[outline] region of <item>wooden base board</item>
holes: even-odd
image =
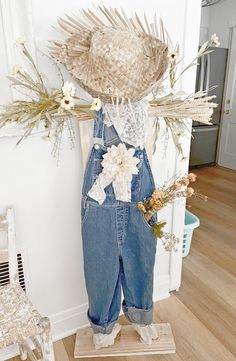
[[[83,358],[119,356],[144,355],[159,354],[166,354],[175,353],[176,349],[171,327],[169,323],[158,323],[160,324],[155,324],[159,337],[158,339],[153,341],[152,345],[146,345],[140,342],[140,337],[131,325],[122,325],[121,331],[117,336],[114,344],[108,347],[97,350],[95,349],[92,338],[93,334],[92,328],[88,327],[77,331],[75,344],[74,355],[75,358]]]

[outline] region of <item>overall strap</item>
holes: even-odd
[[[102,144],[103,144],[104,132],[104,115],[102,111],[102,109],[98,110],[100,111],[96,111],[96,116],[94,120],[93,133],[93,137],[95,142]]]
[[[103,112],[102,107],[100,110],[96,112],[96,116],[94,120],[93,136],[96,143],[102,144],[105,146],[117,145],[122,142],[121,141],[117,132],[114,126],[112,125],[108,126],[104,123],[105,115]]]

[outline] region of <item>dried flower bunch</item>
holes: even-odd
[[[161,209],[168,204],[173,202],[177,199],[182,198],[189,198],[195,193],[193,188],[189,186],[191,183],[196,181],[197,176],[193,173],[189,173],[189,174],[185,176],[180,178],[176,178],[172,184],[155,190],[150,198],[147,199],[142,202],[139,202],[137,206],[140,212],[142,212],[146,221],[149,222],[156,213]],[[179,241],[175,235],[167,233],[162,230],[166,223],[167,222],[159,222],[155,224],[150,224],[156,236],[161,239],[164,246],[165,250],[169,251],[178,249],[174,248]]]
[[[186,198],[191,197],[194,193],[194,189],[189,186],[191,182],[195,182],[197,176],[193,173],[189,173],[188,175],[174,181],[170,186],[157,189],[153,192],[152,196],[143,202],[138,203],[138,209],[143,213],[146,220],[148,221],[152,218],[154,214],[158,212],[158,211],[169,203],[172,203],[175,199],[184,197]]]
[[[21,38],[17,40],[16,44],[28,61],[31,66],[33,73],[32,77],[27,71],[17,64],[13,66],[11,74],[8,78],[11,82],[11,86],[17,89],[19,92],[27,95],[27,100],[18,100],[3,106],[3,110],[0,114],[0,128],[10,123],[16,123],[21,125],[25,128],[25,132],[18,142],[20,142],[34,131],[38,130],[41,124],[47,132],[46,138],[55,137],[56,145],[60,138],[64,128],[67,127],[70,132],[71,140],[73,140],[73,128],[70,119],[77,117],[81,120],[91,119],[94,115],[96,110],[101,109],[101,103],[99,99],[94,99],[93,104],[85,101],[81,104],[81,100],[76,94],[76,89],[73,83],[62,80],[62,84],[61,89],[47,89],[42,76],[37,67],[25,44],[25,40]]]
[[[176,91],[175,86],[185,72],[192,67],[198,65],[198,59],[214,51],[209,47],[219,46],[219,38],[214,34],[213,34],[210,41],[205,42],[199,50],[195,59],[180,72],[178,74],[178,67],[182,60],[183,59],[178,60],[180,50],[178,45],[169,56],[169,66],[168,70],[169,86],[163,91],[161,87],[156,89],[153,93],[153,100],[149,102],[151,107],[149,114],[155,116],[156,118],[163,117],[166,125],[166,131],[170,130],[174,143],[179,153],[183,156],[183,152],[179,137],[189,132],[189,131],[186,125],[186,119],[188,118],[200,122],[204,124],[211,125],[211,117],[213,113],[213,109],[218,106],[213,100],[216,96],[206,96],[206,91],[200,91],[193,94],[187,94],[181,91]],[[157,139],[158,135],[158,127],[156,127],[156,134],[155,138]],[[213,87],[207,90],[214,89]]]
[[[178,237],[175,236],[175,234],[171,233],[164,232],[162,229],[166,224],[166,222],[159,222],[151,227],[153,228],[155,234],[161,241],[164,248],[167,252],[171,252],[172,251],[176,252],[178,251],[177,244],[180,242]]]
[[[213,110],[217,105],[212,100],[214,96],[206,97],[204,92],[198,92],[194,94],[187,94],[175,90],[175,86],[185,71],[197,64],[197,59],[212,51],[209,46],[219,46],[219,40],[215,33],[210,41],[203,44],[196,58],[182,71],[178,73],[178,65],[182,61],[178,59],[180,51],[178,46],[168,55],[171,42],[161,20],[158,24],[156,16],[153,23],[149,24],[145,14],[143,22],[136,14],[132,19],[128,17],[122,9],[121,13],[115,9],[108,9],[104,7],[99,7],[97,16],[93,11],[83,11],[86,18],[85,23],[81,18],[67,16],[65,20],[59,19],[60,28],[68,38],[64,41],[54,41],[51,53],[58,61],[65,64],[67,68],[84,88],[97,98],[91,103],[76,96],[75,86],[63,79],[58,62],[54,63],[57,67],[62,80],[61,88],[48,89],[41,74],[26,47],[24,39],[18,39],[17,45],[32,67],[34,75],[32,76],[18,64],[13,67],[12,74],[8,77],[13,87],[26,96],[26,100],[18,100],[3,106],[0,115],[0,128],[10,123],[15,123],[21,125],[25,131],[17,144],[23,139],[43,128],[47,135],[43,139],[54,140],[53,155],[58,154],[64,129],[68,129],[72,147],[74,142],[74,131],[71,119],[82,120],[90,120],[95,118],[95,111],[100,109],[102,105],[101,101],[109,99],[116,105],[126,101],[130,104],[132,113],[132,101],[142,98],[152,90],[154,96],[151,101],[146,100],[148,116],[155,117],[155,141],[158,136],[158,126],[160,117],[164,119],[166,126],[166,135],[170,132],[179,153],[183,156],[180,139],[189,129],[186,122],[186,117],[209,125]],[[97,73],[96,55],[93,60],[93,66],[89,67],[88,54],[91,63],[91,51],[101,52],[101,45],[106,48],[107,53],[106,62],[103,55],[99,58],[101,62],[100,73],[105,68],[110,75]],[[116,41],[122,46],[122,59],[120,63],[116,61],[112,63],[116,71],[116,77],[110,67],[111,58],[110,45],[113,49],[112,53],[117,61],[116,56],[120,57],[120,52],[117,52]],[[163,91],[165,76],[169,79],[170,85],[167,90]],[[137,50],[130,53],[131,45]],[[129,81],[128,73],[132,79],[132,87]],[[136,58],[131,63],[129,56]],[[147,50],[150,57],[145,56]],[[121,90],[118,93],[118,84]],[[124,58],[123,52],[128,56]],[[136,43],[133,38],[138,39]]]

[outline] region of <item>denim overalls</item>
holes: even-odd
[[[140,159],[138,165],[139,171],[137,175],[133,175],[131,189],[131,202],[116,201],[111,183],[106,188],[106,198],[103,204],[99,205],[97,201],[89,197],[88,193],[102,169],[101,163],[103,156],[107,151],[107,147],[121,143],[118,135],[114,127],[105,125],[102,110],[96,113],[94,124],[94,137],[103,140],[103,145],[95,144],[92,149],[85,172],[82,194],[81,216],[85,278],[89,304],[87,315],[94,333],[110,333],[119,315],[121,307],[121,286],[124,296],[122,307],[126,318],[131,322],[145,325],[152,323],[153,313],[153,272],[155,260],[157,239],[149,223],[145,220],[143,215],[137,208],[137,202],[142,201],[151,195],[155,188],[155,184],[145,149],[135,148],[134,156]],[[156,222],[155,215],[151,221]]]

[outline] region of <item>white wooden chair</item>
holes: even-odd
[[[28,356],[31,361],[41,360],[42,361],[55,361],[50,330],[50,323],[49,318],[41,316],[32,304],[26,295],[19,282],[16,246],[15,238],[14,213],[12,208],[8,208],[5,214],[0,215],[0,231],[6,232],[7,236],[7,247],[0,249],[0,263],[9,262],[9,284],[0,286],[0,349],[13,344],[18,344],[20,353],[21,360],[26,360]],[[32,352],[31,344],[35,350]]]

